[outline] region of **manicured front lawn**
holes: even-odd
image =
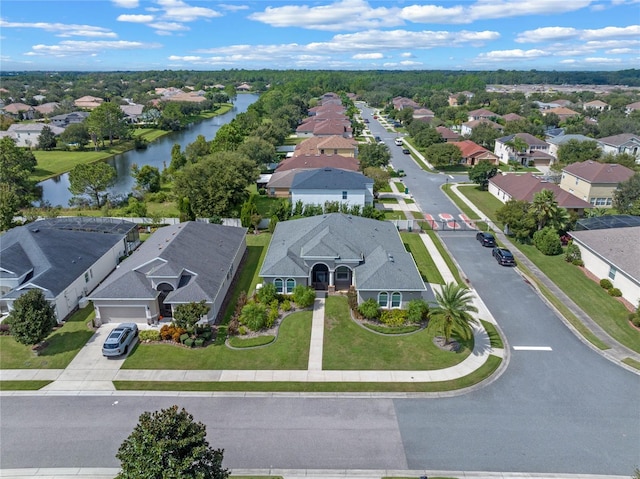
[[[233,350],[223,345],[211,345],[205,348],[189,349],[178,345],[164,344],[138,344],[133,353],[127,358],[122,367],[124,369],[149,369],[172,370],[186,369],[193,370],[240,370],[277,369],[298,370],[307,368],[310,342],[312,311],[300,311],[291,314],[282,321],[277,340],[265,347],[255,349]]]
[[[406,219],[406,215],[403,211],[399,210],[394,210],[390,211],[386,210],[388,211],[384,211],[384,216],[386,220],[404,220]]]
[[[469,355],[473,345],[473,341],[465,345],[460,353],[453,353],[441,350],[431,341],[436,333],[429,328],[416,333],[404,336],[383,336],[361,327],[351,320],[346,297],[330,296],[326,299],[323,356],[323,369],[328,370],[432,370],[446,368],[460,363]]]
[[[93,319],[95,315],[93,306],[89,305],[73,314],[67,322],[52,333],[46,340],[48,346],[37,355],[32,351],[31,347],[19,344],[10,336],[0,336],[0,369],[62,369],[66,367],[95,332],[88,328],[87,323]]]
[[[481,191],[478,185],[464,185],[457,188],[465,196],[489,218],[498,225],[500,225],[496,219],[496,211],[503,206],[503,203],[487,191]]]
[[[418,233],[411,233],[401,232],[400,235],[407,251],[411,253],[423,279],[426,283],[445,284],[444,280],[428,252]]]
[[[0,391],[32,390],[38,390],[51,383],[53,381],[45,380],[17,380],[13,381],[0,381]]]
[[[471,219],[476,220],[480,219],[479,215],[466,204],[450,187],[443,187],[442,190],[456,205],[459,209]]]

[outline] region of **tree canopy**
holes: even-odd
[[[14,309],[10,314],[9,322],[12,336],[21,344],[30,345],[34,345],[40,343],[50,334],[57,322],[54,308],[49,303],[40,289],[31,289],[16,299],[13,305]]]
[[[486,190],[490,179],[495,176],[498,172],[498,167],[492,163],[486,160],[481,160],[469,170],[468,175],[469,179],[473,182],[479,184],[482,189]]]
[[[388,147],[384,144],[364,144],[359,146],[359,151],[358,155],[360,162],[360,167],[363,172],[365,168],[373,167],[386,167],[389,163],[391,156]]]
[[[425,158],[435,167],[440,167],[458,164],[462,158],[462,154],[460,150],[456,145],[449,143],[434,143],[425,150]]]
[[[613,206],[617,209],[619,213],[623,214],[640,215],[640,173],[636,172],[633,176],[626,181],[619,184],[618,187],[614,193]]]
[[[124,121],[124,113],[117,104],[110,102],[105,102],[100,105],[91,112],[86,120],[88,130],[93,139],[97,151],[98,143],[102,143],[104,138],[109,138],[109,143],[112,144],[115,137],[121,137],[125,136],[129,128]]]
[[[167,479],[171,478],[198,479],[227,479],[230,472],[222,467],[224,450],[211,448],[206,438],[206,428],[204,424],[194,421],[194,417],[184,409],[179,410],[177,405],[154,412],[145,412],[139,417],[139,421],[131,434],[127,437],[118,450],[116,457],[121,463],[121,470],[116,479]]]
[[[73,195],[85,195],[89,196],[97,207],[101,207],[104,203],[108,187],[114,184],[116,179],[117,174],[115,168],[104,162],[95,162],[97,163],[83,164],[76,165],[69,173],[70,191]]]
[[[435,294],[437,306],[429,311],[429,326],[434,328],[441,329],[445,338],[445,343],[449,344],[454,329],[461,338],[468,339],[472,336],[471,324],[479,322],[470,313],[479,311],[472,303],[472,295],[469,289],[455,283],[448,283],[441,287],[441,291],[435,290]]]

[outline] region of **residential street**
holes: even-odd
[[[79,395],[40,395],[36,392],[1,397],[1,468],[52,467],[118,467],[115,453],[143,411],[179,404],[207,425],[209,443],[225,449],[225,467],[248,469],[377,469],[447,471],[496,471],[550,474],[612,474],[629,477],[640,462],[640,376],[604,358],[577,338],[514,269],[498,266],[489,249],[479,245],[472,231],[441,231],[443,241],[504,332],[509,359],[508,369],[495,381],[463,394],[450,395],[408,394],[203,394],[98,392]],[[461,213],[439,189],[447,177],[424,172],[392,142],[395,135],[385,131],[376,120],[371,120],[372,134],[381,136],[393,151],[393,166],[406,170],[405,182],[423,213]]]

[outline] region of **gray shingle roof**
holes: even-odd
[[[326,190],[347,189],[365,189],[367,184],[372,184],[373,180],[369,179],[361,173],[335,168],[326,167],[319,169],[302,170],[296,173],[291,185],[291,189],[322,189]]]
[[[424,290],[425,286],[411,256],[405,249],[396,227],[392,223],[338,213],[334,213],[278,223],[268,250],[260,273],[261,277],[289,276],[294,277],[307,277],[310,269],[303,261],[302,256],[329,257],[354,267],[354,274],[356,285],[360,290]]]
[[[64,226],[68,223],[64,217],[60,219],[55,218],[36,222],[9,230],[2,237],[0,243],[0,266],[18,274],[33,269],[33,274],[29,282],[49,291],[55,297],[63,291],[115,245],[123,240],[125,233],[119,232],[99,232],[99,221],[94,221],[94,228],[89,230],[69,229]],[[129,230],[136,225],[129,222],[119,222],[121,228]]]
[[[92,294],[90,298],[144,298],[155,297],[156,293],[151,286],[150,277],[182,276],[183,280],[177,289],[169,294],[165,301],[177,303],[206,300],[213,302],[219,292],[239,248],[243,246],[247,229],[199,222],[187,222],[161,228],[148,239],[111,274],[99,288]],[[153,295],[147,296],[150,291]]]

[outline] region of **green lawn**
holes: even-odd
[[[381,198],[377,199],[377,202],[385,204],[397,204],[399,203],[397,198],[392,198],[384,197],[386,198]]]
[[[419,271],[424,281],[428,283],[440,284],[444,284],[445,282],[427,250],[418,233],[411,233],[401,232],[400,235],[407,251],[411,253],[417,265]]]
[[[496,218],[496,211],[503,206],[503,203],[490,193],[487,191],[481,191],[478,185],[465,185],[459,187],[458,190],[465,196],[489,218],[497,225],[500,225]]]
[[[457,266],[454,262],[445,248],[437,234],[432,230],[428,228],[423,228],[425,231],[431,238],[457,282],[461,285],[466,285],[461,276]]]
[[[91,163],[109,158],[117,153],[109,150],[93,151],[61,151],[57,150],[47,151],[35,150],[33,153],[37,161],[37,165],[35,170],[30,179],[34,180],[39,182],[51,177],[67,172],[77,165]]]
[[[403,211],[399,210],[395,210],[391,211],[385,210],[384,212],[384,216],[386,220],[404,220],[406,219],[406,215]]]
[[[402,182],[394,182],[394,183],[396,187],[399,192],[404,193],[406,187],[404,183]]]
[[[78,310],[63,326],[56,329],[46,340],[49,345],[36,356],[31,347],[19,344],[10,336],[0,336],[0,369],[62,369],[66,367],[90,338],[94,332],[88,328],[87,323],[94,318],[94,308],[90,305],[85,308]]]
[[[45,380],[18,380],[14,381],[0,381],[0,391],[28,390],[38,390],[51,383],[53,381]]]
[[[443,187],[442,190],[454,203],[458,208],[472,220],[477,220],[481,217],[465,203],[451,188],[447,187]]]
[[[312,311],[299,311],[287,316],[281,324],[278,337],[274,342],[262,348],[238,350],[233,350],[223,345],[211,345],[205,348],[189,349],[178,345],[164,344],[138,344],[132,353],[123,364],[123,369],[152,369],[175,370],[179,369],[202,370],[256,370],[260,369],[295,370],[306,369],[308,365],[308,359],[310,340]]]
[[[473,346],[473,340],[466,344],[459,353],[454,353],[443,351],[433,344],[434,331],[429,328],[406,336],[386,336],[380,335],[359,326],[351,319],[346,297],[330,296],[326,299],[323,356],[323,369],[328,370],[433,370],[445,368],[458,364],[468,357]]]

